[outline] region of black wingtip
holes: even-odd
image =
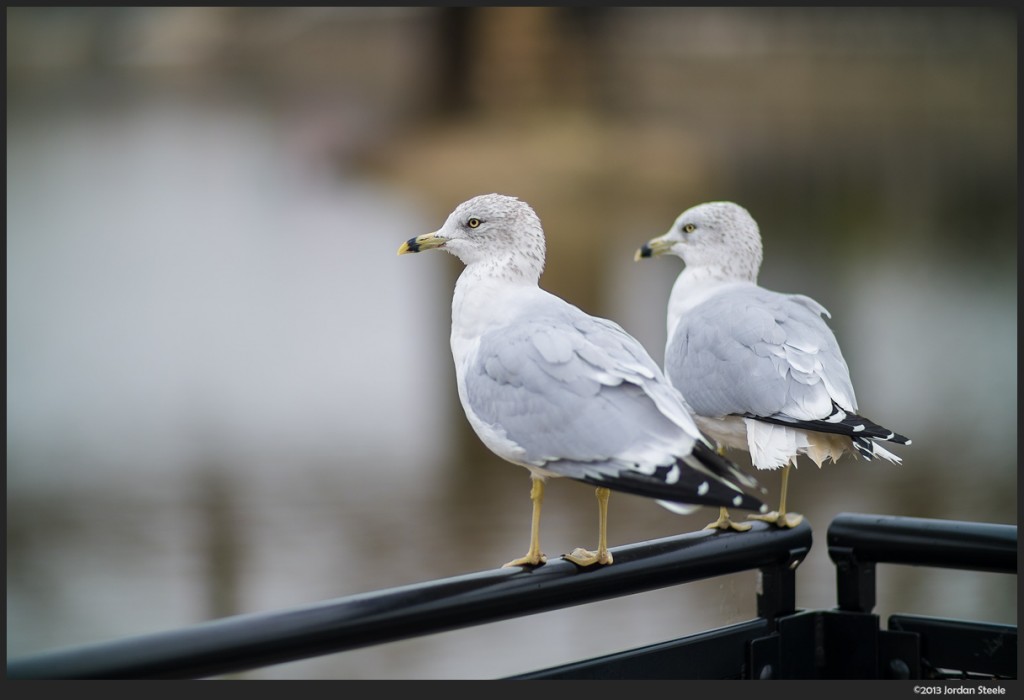
[[[728,480],[701,473],[681,461],[676,464],[657,468],[652,475],[633,470],[625,470],[616,474],[588,475],[577,480],[593,485],[605,487],[610,489],[670,502],[696,505],[715,506],[765,512],[767,508],[763,502],[741,491]],[[726,460],[715,455],[727,464]]]
[[[754,477],[744,472],[734,463],[709,446],[701,442],[696,442],[692,454],[703,465],[725,480],[738,486],[751,489],[763,489]]]
[[[903,445],[908,445],[908,446],[912,444],[912,440],[909,438],[900,434],[893,432],[889,438],[886,438],[888,441]]]
[[[907,445],[911,444],[911,440],[862,416],[852,412],[846,411],[833,402],[832,407],[832,413],[828,419],[818,420],[800,420],[785,418],[778,416],[759,416],[747,413],[744,417],[769,423],[819,432],[844,435],[854,438],[867,438]]]
[[[852,441],[855,448],[860,456],[869,461],[873,460],[875,456],[873,446],[873,441],[868,438],[854,438]]]

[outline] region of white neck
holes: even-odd
[[[753,282],[742,280],[726,273],[720,267],[712,266],[686,267],[679,275],[672,288],[668,304],[667,319],[667,342],[671,340],[681,317],[703,302],[727,288],[754,284]]]
[[[481,336],[493,327],[505,325],[524,305],[511,297],[536,294],[540,290],[536,283],[520,277],[495,277],[492,269],[474,263],[467,266],[460,275],[455,286],[452,304],[452,323],[451,344],[457,371],[461,371],[461,364],[475,349]]]

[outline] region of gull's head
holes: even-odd
[[[635,260],[665,254],[673,254],[683,259],[688,268],[710,267],[720,270],[728,276],[744,280],[755,281],[762,261],[762,244],[758,225],[746,209],[732,202],[710,202],[697,205],[679,215],[668,232],[645,243],[635,254]]]
[[[399,255],[436,248],[442,249],[459,258],[467,267],[473,265],[481,267],[490,274],[511,279],[520,279],[537,282],[543,269],[545,256],[545,239],[539,219],[531,207],[515,197],[497,194],[488,194],[475,197],[457,206],[439,230],[407,240],[398,250]]]

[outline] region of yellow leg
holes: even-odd
[[[782,483],[779,513],[779,521],[777,524],[782,527],[794,527],[800,524],[803,519],[802,515],[794,513],[787,513],[786,508],[786,499],[788,487],[788,479],[791,466],[787,465],[784,469],[782,476]]]
[[[733,530],[741,532],[749,530],[753,525],[749,523],[736,523],[731,520],[727,508],[723,506],[720,509],[719,518],[715,521],[705,526],[705,530],[721,529],[722,530]],[[726,452],[722,446],[718,446],[717,451],[719,455],[724,457]]]
[[[704,530],[712,530],[716,529],[725,530],[734,530],[740,532],[749,530],[752,526],[752,523],[737,523],[731,520],[727,507],[720,507],[720,511],[719,518],[715,521],[705,526]]]
[[[592,552],[579,547],[570,554],[564,556],[564,558],[580,566],[590,566],[594,564],[607,565],[613,563],[613,558],[607,547],[607,539],[606,535],[607,525],[607,508],[611,490],[600,486],[596,491],[599,507],[599,544],[596,552]]]
[[[795,527],[802,522],[803,516],[799,514],[786,512],[786,499],[789,473],[792,465],[788,464],[783,467],[779,510],[762,515],[749,515],[748,518],[761,521],[768,522],[782,528],[790,528]]]
[[[788,480],[790,468],[788,464],[784,469],[782,475],[781,493],[779,511],[780,517],[784,517],[786,513],[786,500],[788,488]]]
[[[532,514],[530,546],[526,555],[502,565],[503,567],[528,566],[537,566],[546,562],[546,556],[540,551],[539,536],[540,515],[544,489],[544,481],[533,476],[530,496],[532,503]]]

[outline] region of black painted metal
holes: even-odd
[[[771,621],[780,616],[793,613],[796,608],[796,580],[795,571],[797,567],[807,555],[807,551],[795,550],[790,553],[791,558],[789,563],[770,567],[763,567],[758,571],[757,588],[757,616]]]
[[[559,559],[536,569],[500,569],[343,598],[289,610],[228,618],[174,631],[42,654],[8,662],[8,678],[185,678],[212,676],[521,616],[757,568],[757,619],[693,636],[522,675],[516,679],[628,679],[689,678],[818,679],[1016,678],[1016,626],[893,615],[886,631],[874,614],[876,562],[1016,573],[1016,526],[886,516],[841,514],[828,527],[828,553],[836,564],[839,610],[796,611],[795,569],[808,553],[812,538],[807,523],[789,531],[757,523],[749,533],[698,532],[613,549],[615,565],[585,570]]]
[[[843,514],[830,526],[830,554],[837,566],[837,579],[850,590],[871,593],[871,604],[864,610],[794,611],[793,569],[780,565],[764,568],[759,573],[758,618],[749,622],[647,647],[518,676],[522,679],[704,679],[737,678],[769,680],[782,679],[888,679],[903,680],[946,677],[975,678],[1016,678],[1016,627],[904,616],[890,617],[890,630],[881,629],[878,615],[872,614],[876,562],[899,563],[1008,572],[1016,571],[1016,527],[881,516]],[[794,552],[793,562],[803,559]]]
[[[824,648],[821,630],[822,619],[820,613],[815,611],[802,611],[776,619],[774,634],[753,641],[749,650],[750,678],[766,680],[789,679],[812,679],[820,677],[820,667],[823,661]]]
[[[752,569],[794,568],[811,547],[811,529],[806,523],[788,530],[757,523],[746,533],[701,531],[612,549],[614,565],[584,570],[560,558],[530,571],[523,568],[499,569],[348,597],[278,612],[248,614],[199,624],[189,628],[46,653],[8,661],[8,678],[84,679],[89,678],[190,678],[207,677],[532,614]],[[784,608],[793,592],[774,590],[773,595]]]
[[[888,563],[1006,573],[1017,573],[1017,527],[1009,525],[891,516],[842,513],[829,524],[827,535],[828,552],[837,568],[837,592],[839,608],[843,610],[870,612],[876,604],[875,577],[875,563]]]
[[[900,631],[880,630],[877,614],[833,610],[827,611],[798,611],[797,613],[776,619],[776,632],[751,641],[748,666],[754,679],[832,679],[915,679],[921,677],[919,635]]]
[[[888,622],[888,628],[917,636],[920,640],[920,654],[925,678],[957,678],[975,675],[998,678],[1017,678],[1017,626],[944,619],[923,616],[891,615]]]
[[[878,679],[878,642],[879,620],[875,614],[864,614],[841,611],[831,611],[822,615],[823,625],[823,647],[825,651],[821,673],[821,678],[832,679]]]
[[[899,630],[888,629],[879,632],[879,658],[878,677],[882,679],[903,680],[922,679],[922,670],[919,635]]]
[[[738,662],[744,658],[747,645],[770,631],[768,620],[758,618],[749,621],[697,634],[684,638],[521,675],[509,678],[513,680],[649,680],[740,679],[748,677],[744,665]]]

